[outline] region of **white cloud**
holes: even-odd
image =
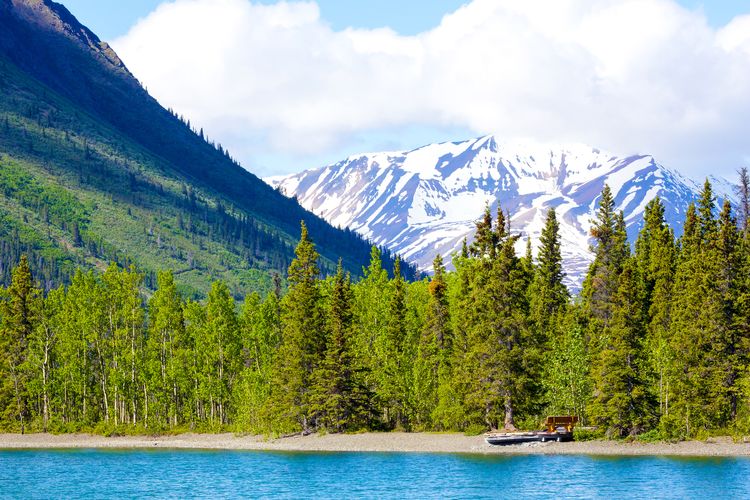
[[[750,109],[750,16],[739,16],[719,31],[710,28],[701,12],[688,11],[671,0],[477,0],[444,17],[440,25],[416,36],[402,36],[389,29],[333,31],[321,17],[315,2],[256,5],[247,0],[178,0],[162,5],[112,44],[133,72],[163,104],[179,110],[235,150],[246,151],[257,148],[311,158],[337,149],[354,135],[421,125],[471,130],[478,134],[493,132],[507,138],[530,137],[545,141],[583,141],[619,153],[646,152],[695,176],[722,171],[730,175],[750,153],[746,130]]]

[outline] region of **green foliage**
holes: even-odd
[[[364,382],[362,367],[359,367],[353,354],[353,340],[352,293],[349,275],[345,275],[340,262],[329,300],[327,315],[327,333],[325,353],[312,377],[311,411],[315,416],[319,428],[336,432],[366,428],[371,418],[371,396]]]
[[[629,250],[622,211],[617,215],[614,210],[615,203],[609,186],[605,185],[599,202],[597,217],[592,223],[591,235],[595,242],[593,249],[595,257],[583,284],[582,296],[589,308],[593,319],[594,334],[603,327],[607,326],[613,315],[613,299],[618,287],[618,278],[625,259],[629,254]]]
[[[682,439],[727,433],[741,435],[750,429],[750,307],[750,236],[739,226],[728,202],[716,215],[711,188],[707,184],[699,206],[690,206],[679,243],[665,222],[663,204],[657,199],[647,206],[644,225],[631,257],[620,218],[605,190],[595,228],[596,254],[581,298],[571,302],[561,282],[559,243],[553,212],[548,217],[538,263],[515,254],[516,235],[510,234],[506,217],[500,210],[494,221],[488,208],[477,226],[478,238],[452,259],[456,272],[446,272],[441,257],[435,258],[433,279],[407,283],[396,260],[390,280],[376,247],[362,279],[354,283],[341,262],[334,275],[321,278],[320,257],[303,222],[286,292],[278,279],[271,293],[248,293],[239,311],[229,284],[217,279],[203,303],[184,296],[173,272],[158,273],[156,290],[145,300],[144,273],[112,263],[100,274],[79,269],[66,286],[47,291],[35,281],[28,259],[21,259],[7,288],[0,288],[0,428],[11,431],[93,432],[107,434],[228,430],[276,435],[300,432],[354,432],[366,429],[459,430],[475,435],[492,428],[537,428],[544,414],[576,414],[588,428],[576,430],[576,438]]]
[[[671,382],[669,369],[673,361],[673,353],[671,343],[670,325],[672,320],[672,294],[674,285],[677,254],[674,237],[664,218],[664,208],[658,196],[646,206],[644,226],[636,242],[636,250],[635,255],[639,272],[643,283],[644,303],[647,314],[646,336],[644,348],[648,358],[649,368],[647,372],[652,378],[649,384],[658,402],[658,415],[667,414]]]
[[[294,256],[295,224],[303,218],[323,239],[322,272],[332,274],[339,253],[346,268],[356,276],[367,259],[370,244],[350,230],[336,230],[237,165],[224,150],[220,151],[147,96],[133,80],[123,86],[111,83],[129,75],[116,70],[112,75],[97,61],[75,55],[75,73],[40,79],[36,74],[47,65],[26,66],[27,61],[16,52],[0,56],[0,81],[4,82],[0,98],[0,116],[3,132],[0,137],[0,257],[3,262],[17,262],[24,253],[45,291],[68,283],[76,267],[103,269],[112,261],[125,268],[135,264],[143,273],[144,286],[153,291],[157,286],[157,274],[169,268],[182,295],[196,299],[206,298],[214,279],[225,281],[235,299],[255,291],[266,295],[273,287],[272,274],[284,274]],[[24,50],[55,51],[70,43],[66,39],[57,44],[23,43]],[[10,266],[0,266],[0,284],[10,284]],[[96,101],[106,109],[91,109],[92,93],[102,93]],[[48,86],[67,79],[69,87],[53,89]],[[100,84],[82,90],[82,81],[96,81]],[[114,92],[124,101],[109,109],[116,99],[106,92]],[[414,278],[417,269],[409,265],[407,275]],[[392,262],[392,256],[385,251],[384,260]]]
[[[589,411],[594,423],[606,429],[608,437],[635,436],[652,426],[654,409],[646,384],[648,367],[646,362],[642,345],[645,335],[645,315],[641,282],[634,258],[625,261],[619,280],[619,286],[614,299],[614,311],[613,318],[600,339],[599,349],[593,365],[593,372],[595,383],[594,399]]]
[[[554,341],[549,344],[543,376],[543,384],[548,413],[558,415],[577,415],[584,422],[588,412],[588,406],[592,392],[591,376],[591,362],[584,333],[586,329],[586,319],[585,312],[579,303],[570,307],[568,314],[560,317],[554,333]]]
[[[450,381],[452,374],[451,362],[453,347],[453,342],[447,293],[448,289],[442,257],[438,254],[433,261],[434,275],[428,286],[429,296],[426,315],[422,329],[420,333],[416,359],[414,365],[415,426],[423,428],[435,427],[434,421],[439,422],[442,409],[449,405]]]
[[[460,342],[457,347],[453,385],[462,401],[467,424],[482,423],[490,428],[514,429],[516,412],[522,409],[532,410],[533,395],[536,389],[539,351],[541,347],[528,325],[528,289],[530,277],[522,261],[515,255],[514,246],[518,237],[508,234],[505,217],[500,209],[494,226],[488,207],[483,217],[477,224],[477,235],[470,249],[471,257],[464,262],[466,300],[462,302],[458,312],[464,324]]]
[[[23,434],[30,419],[30,402],[29,387],[32,374],[29,357],[29,344],[34,333],[40,311],[40,291],[34,287],[28,262],[24,255],[12,275],[12,282],[6,293],[6,299],[2,304],[2,322],[0,326],[0,372],[2,376],[2,384],[0,390],[0,415],[12,429],[19,429]]]
[[[549,339],[551,326],[557,314],[563,311],[569,300],[569,292],[563,282],[565,275],[563,271],[559,227],[554,208],[550,208],[546,215],[545,225],[542,231],[538,259],[538,266],[529,292],[530,296],[530,312],[532,320],[539,332],[545,339]]]
[[[319,257],[303,222],[301,226],[301,239],[295,251],[296,257],[289,269],[289,290],[282,303],[282,320],[283,328],[281,344],[274,363],[272,390],[267,410],[278,421],[277,428],[286,432],[301,430],[306,431],[315,424],[316,415],[311,406],[311,397],[310,393],[313,374],[325,349],[325,337],[318,280],[319,274],[318,261]]]

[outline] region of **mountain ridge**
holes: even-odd
[[[237,297],[254,290],[267,291],[273,287],[271,273],[285,274],[299,236],[300,220],[305,222],[321,254],[324,274],[333,271],[340,256],[346,269],[358,276],[369,261],[371,243],[350,231],[337,229],[274,190],[231,158],[228,152],[151,97],[107,44],[75,19],[64,6],[48,0],[0,0],[0,207],[0,279],[8,281],[8,273],[20,253],[29,253],[35,270],[47,287],[54,286],[75,266],[103,268],[110,260],[124,266],[133,264],[146,273],[146,286],[153,288],[158,269],[173,268],[187,296],[205,296],[212,280],[225,279]],[[59,207],[66,217],[49,218],[52,193],[59,193],[75,210]],[[392,266],[393,257],[385,253],[385,266]]]
[[[446,255],[459,250],[464,238],[472,239],[473,225],[487,203],[493,211],[499,206],[510,214],[512,227],[524,237],[519,243],[519,253],[528,235],[536,247],[547,208],[555,207],[558,212],[568,284],[577,289],[591,259],[588,233],[598,197],[606,182],[613,189],[617,208],[624,211],[630,239],[634,242],[646,203],[659,194],[665,203],[668,221],[680,232],[687,204],[694,199],[700,187],[693,181],[662,165],[649,155],[631,155],[623,157],[583,144],[541,144],[530,141],[502,141],[490,135],[471,140],[431,144],[403,152],[368,153],[351,156],[335,164],[290,175],[265,179],[281,191],[299,200],[302,205],[341,227],[348,227],[414,261],[424,270],[429,270],[434,253]],[[727,195],[728,182],[714,178],[720,193]]]

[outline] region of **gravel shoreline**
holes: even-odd
[[[519,454],[641,456],[724,456],[729,457],[750,456],[750,441],[737,443],[728,438],[715,438],[704,441],[691,441],[675,443],[628,443],[604,441],[530,443],[510,446],[491,446],[486,444],[482,436],[467,436],[457,433],[412,433],[393,432],[385,433],[338,434],[295,436],[272,439],[261,436],[240,436],[229,433],[219,434],[183,434],[171,436],[130,436],[108,437],[86,434],[0,434],[0,449],[22,449],[105,448],[138,449],[149,448],[293,451],[460,453],[515,455]]]

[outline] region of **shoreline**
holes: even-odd
[[[629,443],[601,440],[577,442],[539,442],[508,446],[493,446],[485,443],[483,436],[468,436],[458,433],[408,433],[400,432],[378,433],[369,432],[358,434],[333,434],[283,437],[274,439],[254,435],[242,436],[229,433],[215,434],[185,434],[158,436],[125,436],[109,437],[87,434],[0,434],[0,451],[16,449],[157,449],[228,450],[310,452],[366,452],[449,453],[495,455],[581,455],[606,456],[750,457],[750,442],[735,443],[729,438],[713,438],[706,441],[689,441],[674,443]]]

